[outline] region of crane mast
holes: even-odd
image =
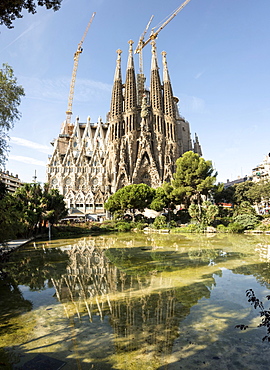
[[[71,81],[70,86],[68,101],[68,107],[66,113],[66,124],[68,131],[70,131],[71,121],[72,112],[72,108],[74,93],[75,84],[78,65],[80,54],[83,52],[82,45],[89,29],[96,13],[94,12],[86,28],[82,38],[78,45],[76,52],[74,54],[74,62]]]
[[[139,74],[137,74],[137,99],[138,105],[141,105],[144,92],[145,88],[145,77],[143,73],[143,55],[142,48],[143,50],[144,37],[147,32],[150,25],[154,16],[155,15],[152,15],[144,31],[140,37],[139,41],[134,53],[138,53],[137,52],[138,49],[139,57]]]
[[[144,73],[143,72],[143,64],[142,51],[144,43],[144,37],[147,32],[152,21],[154,17],[154,15],[152,15],[147,25],[138,42],[138,44],[136,48],[134,53],[139,53],[139,62],[140,74]]]
[[[158,29],[155,33],[153,28],[152,31],[148,39],[144,42],[143,38],[142,37],[140,39],[137,47],[135,51],[135,53],[141,53],[141,51],[151,40],[155,40],[157,37],[160,31],[177,15],[191,0],[185,0],[169,17]],[[144,32],[143,36],[144,38],[145,33]]]

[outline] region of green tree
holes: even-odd
[[[173,199],[172,196],[172,192],[173,188],[170,183],[165,182],[162,186],[156,189],[155,190],[155,194],[153,199],[150,205],[150,208],[157,211],[161,211],[164,209],[169,208],[171,204]]]
[[[269,199],[269,183],[261,182],[257,183],[252,183],[255,184],[251,186],[246,192],[246,196],[249,201],[253,204],[257,204],[260,203],[263,198]]]
[[[235,217],[234,218],[234,222],[240,225],[244,230],[253,229],[254,229],[259,222],[259,220],[257,216],[253,214],[240,214]]]
[[[120,189],[115,193],[109,197],[108,201],[104,205],[105,209],[112,213],[119,212],[119,211],[125,213],[128,209],[133,215],[134,220],[134,215],[136,210],[142,210],[147,207],[149,207],[153,199],[155,193],[154,189],[150,188],[147,184],[134,184],[132,185],[128,185]]]
[[[0,200],[2,200],[5,196],[6,195],[8,190],[7,191],[7,187],[0,179]]]
[[[8,141],[8,132],[14,127],[14,122],[20,118],[20,114],[18,108],[21,102],[21,97],[24,96],[24,91],[21,85],[17,85],[17,80],[14,76],[13,69],[7,64],[3,64],[0,70],[0,168],[4,165],[8,148],[7,139]]]
[[[253,205],[256,205],[259,209],[260,207],[260,202],[262,207],[264,207],[264,203],[269,203],[270,199],[270,183],[269,181],[265,181],[261,181],[257,183],[253,183],[255,184],[246,192],[248,199],[250,199]]]
[[[263,199],[268,200],[270,199],[270,181],[265,181],[267,182],[259,183],[255,184],[259,186],[261,190],[260,195],[261,195],[261,199],[259,200]]]
[[[17,207],[21,214],[21,222],[24,224],[27,231],[27,236],[30,236],[33,232],[36,232],[37,228],[42,221],[43,208],[44,206],[42,196],[43,196],[42,191],[42,186],[38,183],[25,183],[24,185],[17,189],[14,195],[17,201]]]
[[[234,195],[234,200],[235,204],[239,205],[243,202],[248,202],[252,204],[254,204],[256,198],[254,193],[253,193],[251,189],[256,186],[254,182],[250,181],[247,181],[237,184],[234,185],[235,190]]]
[[[17,18],[22,18],[22,12],[24,9],[33,14],[36,13],[36,9],[37,5],[40,6],[44,6],[48,9],[52,9],[55,11],[59,10],[61,5],[62,0],[1,0],[0,9],[0,25],[4,25],[8,28],[13,28],[12,22]]]
[[[235,190],[234,186],[230,186],[226,188],[225,188],[223,183],[217,183],[212,190],[212,194],[214,198],[216,204],[225,203],[229,203],[234,204],[234,196]]]
[[[0,217],[0,243],[4,243],[8,240],[15,238],[25,233],[25,227],[22,221],[22,214],[18,208],[18,203],[14,197],[10,193],[6,193],[0,200],[0,210],[1,208]]]
[[[212,166],[212,162],[201,157],[197,154],[189,150],[188,152],[184,153],[182,157],[178,158],[176,162],[176,172],[173,177],[172,184],[173,188],[172,195],[177,203],[184,204],[188,208],[191,203],[201,204],[213,188],[215,183],[217,174]]]
[[[191,217],[194,219],[203,226],[207,226],[212,224],[219,213],[219,207],[215,205],[208,201],[205,201],[201,204],[191,204],[189,207],[188,211]]]
[[[21,220],[27,232],[27,236],[31,236],[33,232],[41,231],[42,225],[48,221],[52,224],[56,223],[61,218],[66,216],[67,210],[62,195],[60,195],[57,189],[49,189],[48,184],[45,184],[43,188],[39,183],[27,183],[17,189],[17,190],[13,195],[17,202],[17,208],[20,212],[21,216]]]
[[[49,221],[51,225],[57,223],[60,219],[65,217],[68,213],[68,211],[65,204],[63,196],[59,193],[58,189],[50,189],[48,184],[44,184],[43,195],[43,201],[42,199],[43,207],[43,218],[44,222]]]
[[[255,209],[249,201],[242,201],[240,204],[235,206],[234,209],[233,217],[235,217],[239,215],[248,214],[255,215],[256,213]]]

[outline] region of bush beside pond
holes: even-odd
[[[170,229],[170,232],[175,234],[180,233],[203,233],[207,232],[207,225],[201,224],[198,222],[193,222],[180,225],[176,215],[172,214],[169,216],[165,214],[158,216],[154,219],[146,221],[145,217],[139,217],[135,218],[135,221],[125,219],[111,220],[104,220],[102,223],[98,222],[89,222],[76,224],[60,225],[57,226],[52,229],[52,235],[57,237],[62,236],[67,236],[83,234],[90,234],[116,232],[143,231],[146,227],[148,231],[155,230]],[[242,233],[246,231],[258,230],[265,231],[270,230],[270,217],[259,217],[258,215],[250,214],[241,214],[229,217],[227,215],[223,218],[221,217],[216,219],[211,228],[211,232],[226,233]]]

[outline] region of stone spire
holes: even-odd
[[[128,58],[127,69],[134,69],[133,53],[133,47],[132,45],[134,44],[133,40],[129,40],[128,42],[129,46],[129,54]]]
[[[164,51],[162,52],[163,60],[163,79],[164,99],[164,114],[172,118],[176,118],[175,109],[174,99],[173,96],[172,88],[169,76],[169,74],[167,66],[166,52]]]
[[[199,156],[203,156],[202,155],[201,145],[200,145],[198,137],[196,133],[195,134],[195,139],[193,144],[193,148],[195,149],[193,149],[195,153],[199,154]]]
[[[133,55],[133,49],[132,44],[133,46],[133,42],[131,39],[129,42],[130,47],[129,48],[129,52],[127,68],[126,74],[125,89],[125,112],[127,112],[133,109],[136,109],[137,105],[136,83],[134,66]]]
[[[111,104],[110,115],[111,120],[118,116],[122,114],[123,110],[123,100],[122,87],[121,66],[121,55],[122,51],[118,48],[117,53],[118,54],[116,68],[114,78],[114,82],[112,92]]]
[[[162,112],[163,107],[162,100],[162,90],[159,73],[157,60],[156,49],[156,45],[155,41],[151,41],[152,48],[152,52],[151,73],[151,77],[150,90],[151,88],[150,95],[150,99],[153,111],[158,111]]]

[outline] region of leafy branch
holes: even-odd
[[[253,305],[255,310],[256,309],[258,308],[262,311],[259,312],[261,319],[261,323],[257,326],[260,327],[266,327],[267,329],[267,335],[266,335],[261,339],[264,341],[268,340],[266,341],[270,342],[270,310],[266,310],[264,307],[263,303],[256,297],[254,292],[252,289],[248,289],[247,291],[246,289],[246,295],[248,298],[248,302],[250,302],[252,306]],[[240,324],[242,325],[236,325],[235,328],[239,328],[241,330],[245,330],[249,327],[246,325]],[[267,300],[270,300],[270,295],[266,295]]]

